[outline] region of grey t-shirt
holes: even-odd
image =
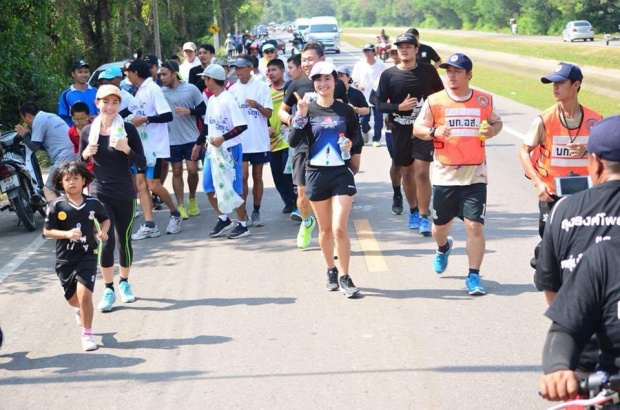
[[[169,140],[171,146],[176,145],[180,145],[195,142],[200,133],[197,127],[197,118],[192,115],[179,115],[174,112],[175,108],[180,107],[193,109],[204,102],[202,95],[198,88],[194,85],[186,82],[181,82],[176,88],[162,87],[163,93],[173,113],[173,121],[168,122]]]
[[[54,163],[63,162],[61,161],[75,157],[73,145],[68,135],[69,127],[63,119],[56,114],[40,111],[33,120],[31,138],[31,142],[40,142],[42,147],[47,153]]]

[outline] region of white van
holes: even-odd
[[[308,28],[310,24],[310,19],[308,18],[297,18],[295,21],[294,26],[295,24],[295,30],[299,31],[303,36],[305,36],[307,32]]]
[[[336,53],[340,53],[340,31],[336,17],[328,16],[322,16],[320,17],[314,17],[310,19],[310,25],[308,31],[308,41],[314,41],[322,43],[326,51],[331,50],[335,51]]]

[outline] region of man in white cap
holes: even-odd
[[[355,64],[351,77],[355,86],[363,93],[368,103],[370,103],[370,95],[373,88],[382,72],[387,68],[384,62],[376,58],[376,53],[374,45],[370,44],[366,44],[362,49],[364,57]],[[365,143],[368,142],[368,135],[370,128],[369,122],[372,113],[374,117],[374,123],[373,146],[377,147],[380,146],[381,135],[383,124],[383,113],[379,112],[377,106],[370,104],[371,108],[371,112],[365,115],[360,116],[362,132],[362,136]]]
[[[180,71],[179,72],[184,80],[187,80],[189,77],[189,72],[191,68],[201,65],[200,60],[196,56],[197,46],[192,42],[186,42],[183,46],[184,59],[183,63],[179,67]]]

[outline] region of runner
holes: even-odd
[[[192,152],[192,160],[196,160],[206,141],[207,134],[209,138],[209,143],[216,147],[224,146],[233,158],[235,173],[233,188],[238,195],[243,195],[242,170],[242,148],[240,135],[247,129],[246,121],[235,99],[224,87],[226,80],[226,75],[223,67],[216,64],[211,64],[205,70],[203,74],[207,88],[213,94],[207,103],[206,124],[197,140]],[[203,188],[210,203],[218,215],[217,225],[209,233],[209,237],[218,237],[234,225],[227,215],[221,212],[218,206],[218,200],[215,196],[215,189],[209,156],[206,156],[203,171]],[[249,236],[251,231],[247,228],[245,202],[236,209],[238,221],[228,235],[229,240]]]
[[[188,78],[186,80],[191,84],[193,84],[198,87],[202,93],[205,89],[205,84],[204,79],[201,75],[202,73],[212,61],[215,57],[215,48],[210,44],[201,44],[198,50],[198,60],[200,61],[200,65],[193,67],[190,69]]]
[[[93,176],[83,163],[76,162],[65,162],[56,169],[52,177],[55,189],[64,191],[63,195],[52,202],[48,207],[43,234],[46,237],[57,240],[56,247],[56,271],[64,291],[64,296],[70,306],[75,308],[76,319],[82,327],[81,341],[83,350],[88,351],[96,350],[98,346],[92,336],[93,304],[92,298],[97,270],[98,240],[107,241],[110,221],[103,205],[97,199],[83,194],[82,190],[93,180]],[[100,224],[100,229],[96,229],[96,224]]]
[[[397,46],[401,63],[382,72],[376,92],[376,102],[381,112],[388,113],[389,121],[393,124],[392,137],[394,167],[400,167],[404,192],[410,209],[408,225],[409,229],[418,229],[423,236],[431,236],[430,208],[431,190],[429,174],[430,165],[433,160],[433,142],[412,138],[413,124],[424,102],[429,95],[445,88],[435,68],[428,64],[416,62],[416,54],[419,44],[414,35],[405,33],[398,36],[394,42]],[[393,186],[393,207],[402,203],[399,186]]]
[[[356,114],[349,105],[335,100],[334,94],[338,76],[334,65],[320,60],[313,67],[309,76],[314,83],[317,99],[309,103],[296,93],[298,109],[292,121],[294,129],[291,134],[290,143],[294,148],[306,139],[308,146],[308,161],[306,167],[307,195],[319,223],[319,242],[327,267],[327,290],[334,291],[340,289],[349,299],[359,294],[359,290],[354,284],[349,274],[350,240],[348,233],[348,220],[356,188],[353,174],[349,168],[345,156],[356,143],[359,138],[359,123]],[[334,261],[334,239],[337,251],[339,270]]]
[[[172,109],[174,120],[168,123],[168,129],[170,141],[170,157],[168,161],[172,164],[173,178],[173,188],[178,206],[178,210],[182,218],[187,220],[189,216],[198,216],[200,212],[196,198],[196,192],[199,179],[197,161],[191,160],[191,154],[196,139],[200,133],[197,126],[197,119],[206,113],[206,105],[198,88],[192,84],[182,81],[178,71],[180,66],[175,62],[167,61],[161,64],[161,79],[164,86],[162,90],[165,98]],[[189,190],[189,202],[188,209],[185,208],[184,199],[183,161],[185,161],[187,172],[187,182]]]
[[[251,224],[255,227],[263,226],[264,222],[261,217],[260,210],[264,188],[262,177],[264,164],[270,161],[270,142],[268,128],[268,120],[273,112],[273,104],[269,87],[266,83],[258,80],[252,75],[253,62],[251,57],[247,55],[242,55],[230,66],[234,67],[238,81],[230,87],[229,92],[236,100],[249,128],[240,136],[243,142],[243,200],[247,200],[248,190],[249,166],[252,165],[253,199],[253,211],[251,215]]]
[[[463,219],[467,238],[467,250],[469,269],[466,285],[469,295],[483,295],[487,293],[480,283],[480,270],[485,250],[484,221],[486,209],[487,187],[487,172],[484,141],[499,134],[503,126],[502,121],[495,109],[491,95],[469,88],[469,82],[473,74],[473,63],[465,54],[454,53],[440,68],[446,68],[448,89],[432,94],[425,102],[414,126],[415,137],[434,142],[435,146],[433,168],[433,235],[438,247],[433,263],[435,273],[440,274],[447,268],[449,256],[453,247],[453,239],[449,235],[454,217]]]
[[[358,125],[360,122],[360,117],[370,113],[370,109],[368,105],[367,100],[363,93],[359,90],[350,86],[353,82],[349,68],[345,66],[341,66],[337,68],[338,78],[344,83],[346,87],[349,104],[354,110],[358,118]],[[351,148],[351,157],[348,165],[355,176],[359,171],[361,163],[361,155],[364,144],[364,138],[359,138],[357,143]]]
[[[580,68],[570,63],[559,63],[554,73],[541,78],[543,84],[553,83],[553,94],[557,103],[541,113],[532,123],[519,152],[519,158],[527,176],[532,182],[537,191],[539,202],[539,234],[542,240],[547,218],[559,198],[556,194],[555,178],[573,175],[587,175],[586,145],[591,128],[601,119],[601,115],[579,104],[578,95],[583,78]],[[531,265],[535,269],[541,242],[535,248]]]
[[[101,273],[106,287],[98,307],[103,312],[109,312],[116,300],[113,283],[115,258],[114,252],[118,243],[119,261],[119,289],[122,302],[130,303],[136,300],[128,281],[133,258],[133,251],[131,241],[131,234],[136,207],[136,195],[131,168],[132,164],[139,169],[145,169],[146,163],[142,143],[136,127],[128,122],[124,122],[118,113],[122,96],[120,89],[112,85],[104,85],[99,88],[97,95],[97,103],[100,109],[100,114],[93,123],[83,130],[80,141],[80,160],[88,161],[92,160],[95,179],[89,188],[90,194],[103,203],[110,218],[112,230],[108,230],[108,240],[103,244],[100,256]]]
[[[441,58],[438,54],[432,47],[425,44],[419,43],[419,46],[417,54],[417,60],[429,64],[434,64],[435,68],[439,68],[442,62]],[[413,34],[419,42],[420,38],[419,31],[415,28],[411,28],[406,32]]]

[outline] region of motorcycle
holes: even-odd
[[[292,46],[291,52],[291,56],[293,56],[297,54],[300,54],[303,48],[304,42],[299,38],[294,38],[296,39],[291,40]]]
[[[377,51],[380,58],[384,63],[389,57],[389,54],[390,46],[388,42],[384,40],[382,40],[378,43],[377,47]]]
[[[30,232],[36,230],[36,223],[35,212],[45,216],[47,204],[43,192],[43,179],[39,164],[35,154],[32,150],[22,143],[22,139],[16,131],[6,131],[0,137],[0,193],[7,195],[9,201],[0,211],[8,210],[17,214],[19,225],[20,221]]]

